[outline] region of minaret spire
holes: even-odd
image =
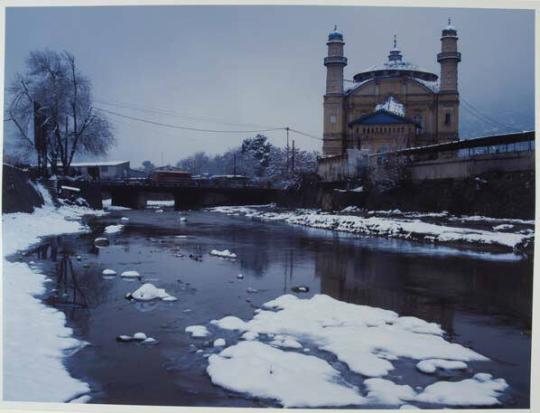
[[[393,47],[395,50],[397,47],[397,36],[398,35],[394,34]]]

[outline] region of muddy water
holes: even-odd
[[[309,292],[300,295],[307,297],[320,292],[345,301],[379,307],[440,323],[453,341],[469,346],[493,360],[475,369],[505,378],[511,387],[503,399],[504,407],[528,407],[529,399],[532,262],[507,254],[497,255],[391,240],[345,235],[205,212],[188,212],[188,221],[180,224],[178,212],[166,209],[162,215],[151,210],[117,212],[89,223],[94,233],[52,238],[25,259],[37,261],[52,278],[46,302],[64,311],[76,336],[91,344],[65,360],[70,373],[90,383],[93,389],[92,402],[149,405],[276,406],[272,401],[255,399],[213,386],[205,372],[207,355],[215,351],[205,339],[193,339],[183,331],[187,325],[200,324],[231,314],[248,320],[256,307],[300,285],[309,286]],[[126,294],[137,289],[141,282],[151,282],[179,299],[175,302],[135,303],[124,298]],[[121,233],[109,236],[112,245],[100,249],[93,246],[94,237],[102,236],[104,225],[118,223],[120,216],[129,216],[130,222]],[[418,374],[410,377],[397,366],[392,380],[423,386],[433,381],[434,377]],[[159,344],[118,343],[115,339],[119,334],[132,334],[139,331],[157,339]],[[117,276],[107,280],[101,273],[106,267],[116,271],[137,270],[144,280],[128,281]],[[211,249],[231,249],[240,257],[234,261],[209,256]],[[347,369],[330,359],[339,370]],[[353,383],[360,378],[348,377]]]

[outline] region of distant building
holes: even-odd
[[[328,35],[328,54],[323,61],[327,69],[326,90],[324,97],[324,116],[323,157],[338,156],[346,157],[349,150],[354,149],[369,153],[385,151],[458,140],[459,113],[458,64],[461,60],[461,55],[457,49],[457,32],[450,22],[442,31],[441,44],[441,52],[437,54],[437,60],[440,64],[440,77],[404,60],[395,37],[393,47],[389,54],[387,62],[367,69],[355,75],[353,85],[348,88],[344,88],[344,68],[348,62],[344,54],[344,45],[343,34],[335,30]]]
[[[86,162],[72,163],[71,168],[76,174],[81,176],[86,179],[93,180],[100,180],[115,179],[128,178],[130,175],[130,165],[129,161],[106,161],[102,162]]]

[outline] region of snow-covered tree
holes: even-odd
[[[66,175],[76,154],[100,155],[106,153],[114,142],[111,125],[103,115],[95,110],[92,103],[90,80],[82,74],[76,64],[75,57],[67,51],[60,52],[48,50],[32,51],[26,61],[26,73],[18,73],[8,89],[9,97],[7,108],[7,119],[12,122],[22,143],[29,149],[35,149],[38,155],[38,160],[43,160],[45,167],[48,161],[54,173],[59,162],[62,166],[63,171]]]

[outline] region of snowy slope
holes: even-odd
[[[78,232],[87,230],[80,222],[80,217],[85,214],[96,214],[96,211],[78,207],[69,207],[55,208],[46,190],[41,185],[36,186],[45,198],[45,205],[31,213],[16,213],[2,215],[3,289],[3,392],[5,401],[67,401],[90,390],[87,384],[71,377],[63,365],[63,360],[66,350],[73,351],[85,344],[73,338],[71,328],[66,327],[66,321],[64,313],[43,304],[36,296],[45,292],[46,277],[37,270],[25,263],[7,261],[6,258],[38,242],[42,236]]]

